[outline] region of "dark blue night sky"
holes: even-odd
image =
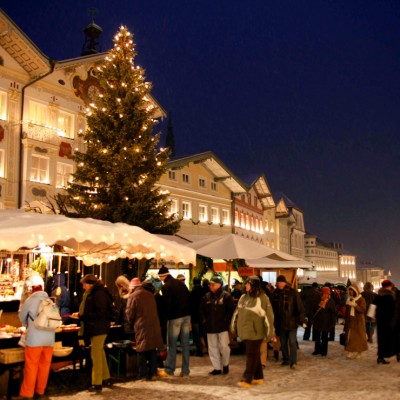
[[[397,273],[397,284],[400,278],[399,214],[400,192],[400,2],[385,0],[319,0],[275,1],[261,0],[239,1],[235,0],[171,1],[150,0],[98,1],[80,0],[0,1],[1,7],[46,55],[57,60],[79,57],[83,43],[82,29],[90,22],[86,8],[95,7],[100,11],[95,20],[104,30],[102,42],[104,52],[112,47],[112,37],[123,23],[135,34],[138,52],[137,62],[147,70],[147,77],[154,85],[153,94],[166,110],[172,112],[177,156],[212,150],[241,178],[247,182],[257,174],[264,173],[273,191],[283,191],[304,211],[306,229],[327,241],[343,242],[346,249]],[[159,127],[165,131],[165,122]]]

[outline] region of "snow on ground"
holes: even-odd
[[[183,378],[176,376],[170,379],[162,378],[155,382],[133,381],[115,384],[112,389],[104,389],[98,396],[85,391],[73,395],[74,399],[83,400],[95,397],[111,398],[115,400],[130,399],[140,400],[145,399],[160,400],[164,399],[185,400],[219,400],[267,399],[280,400],[327,400],[348,399],[355,400],[384,399],[393,400],[400,399],[400,365],[393,356],[389,365],[377,364],[376,343],[369,344],[370,348],[360,359],[348,360],[343,347],[337,342],[342,326],[337,325],[336,342],[329,342],[328,357],[311,356],[314,349],[314,342],[302,340],[303,329],[298,330],[299,345],[297,370],[293,370],[270,358],[264,371],[264,384],[254,385],[249,389],[243,389],[237,386],[244,370],[245,355],[231,355],[230,374],[218,376],[209,376],[208,373],[212,368],[208,357],[190,357],[190,376]],[[63,396],[55,396],[50,398],[59,400],[70,398],[70,394]],[[180,359],[178,359],[178,367],[174,375],[179,375]]]

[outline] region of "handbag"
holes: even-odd
[[[370,304],[370,305],[367,312],[366,316],[372,319],[375,319],[376,317],[376,305],[374,304]]]
[[[340,345],[343,345],[343,347],[346,343],[346,335],[343,331],[342,333],[340,333],[339,337],[339,341]]]

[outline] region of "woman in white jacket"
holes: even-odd
[[[19,316],[21,323],[27,326],[25,345],[25,354],[24,377],[19,394],[23,398],[33,398],[34,394],[37,399],[43,396],[46,388],[49,374],[52,357],[55,338],[55,331],[37,329],[32,321],[37,317],[39,305],[41,301],[48,298],[47,293],[43,291],[44,287],[44,280],[38,275],[31,275],[27,280],[32,289],[32,293],[24,302],[19,312]]]

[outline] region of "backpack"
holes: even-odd
[[[33,320],[35,328],[42,330],[54,331],[61,326],[62,320],[58,307],[50,298],[46,298],[40,302],[36,319]]]

